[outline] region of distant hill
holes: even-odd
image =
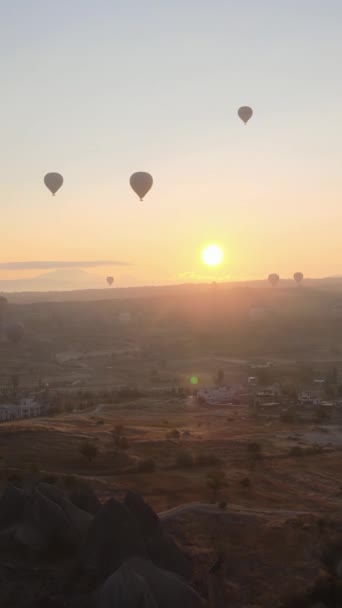
[[[0,290],[11,292],[45,292],[66,291],[78,289],[94,289],[103,287],[105,279],[98,275],[87,272],[81,269],[70,269],[57,269],[53,271],[45,273],[35,277],[11,280],[0,280]]]
[[[219,283],[215,287],[210,284],[188,284],[149,286],[120,288],[116,287],[110,288],[105,286],[105,279],[81,270],[71,270],[58,270],[41,275],[32,279],[12,281],[0,281],[0,290],[10,302],[20,304],[40,302],[75,302],[80,301],[85,302],[90,301],[164,297],[171,297],[200,294],[211,288],[216,288],[219,292],[230,290],[245,290],[254,289],[278,293],[285,289],[290,291],[296,289],[327,291],[335,294],[338,301],[342,296],[342,277],[331,277],[315,279],[306,279],[302,287],[298,288],[292,279],[283,279],[276,288],[272,289],[265,280],[259,280],[239,282]]]

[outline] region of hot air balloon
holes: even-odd
[[[15,322],[8,325],[7,324],[6,331],[6,336],[9,341],[14,344],[18,343],[22,338],[24,334],[24,327],[21,323]]]
[[[299,272],[295,272],[297,273],[294,273],[293,277],[295,281],[299,286],[304,277],[303,273]]]
[[[109,286],[111,286],[113,284],[114,280],[115,279],[111,276],[108,276],[106,280]]]
[[[278,274],[274,273],[273,273],[269,275],[268,278],[269,283],[274,287],[277,285],[280,279]]]
[[[144,172],[135,172],[130,178],[130,184],[135,193],[139,196],[140,200],[142,201],[144,196],[148,193],[151,188],[153,184],[153,180],[152,176],[148,173]]]
[[[241,106],[238,111],[238,115],[240,118],[244,123],[246,125],[253,115],[253,111],[251,107],[247,106]]]
[[[56,173],[52,172],[45,175],[44,180],[44,182],[46,186],[51,192],[54,197],[56,193],[59,189],[60,189],[63,184],[64,178],[63,180],[63,176],[58,173]]]

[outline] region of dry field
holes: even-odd
[[[321,552],[342,530],[341,446],[330,438],[338,435],[339,430],[286,426],[275,422],[264,424],[249,421],[247,410],[241,407],[209,410],[198,406],[192,399],[178,400],[139,399],[122,405],[99,405],[91,411],[0,425],[2,482],[4,486],[8,477],[21,478],[24,484],[42,478],[68,489],[82,480],[89,482],[103,500],[112,495],[120,498],[126,489],[140,491],[159,514],[165,527],[192,558],[194,566],[194,585],[205,597],[208,566],[219,551],[225,555],[225,594],[230,606],[264,606],[285,604],[290,598],[307,592],[319,575]],[[219,470],[224,472],[226,483],[215,497],[207,484],[208,475]],[[78,450],[84,441],[89,441],[98,447],[99,454],[90,464]],[[113,449],[113,430],[119,425],[128,441],[128,449]],[[289,455],[293,447],[309,448],[319,440],[322,449],[315,454]],[[252,459],[247,446],[252,442],[259,444],[263,455],[261,460]],[[154,470],[147,473],[141,463],[153,462]],[[179,430],[180,439],[168,438],[170,431]],[[190,467],[192,458],[203,459]],[[209,455],[213,464],[205,462]]]
[[[219,469],[224,471],[227,483],[220,493],[220,499],[228,503],[263,509],[282,509],[336,513],[341,509],[342,492],[340,471],[342,455],[339,430],[310,426],[287,427],[282,423],[274,422],[262,423],[249,420],[247,411],[244,407],[207,409],[196,405],[191,398],[187,400],[168,399],[164,401],[146,398],[118,405],[100,405],[91,411],[67,414],[54,417],[2,424],[0,428],[2,477],[12,473],[40,472],[62,478],[72,476],[89,479],[104,496],[109,492],[129,488],[142,492],[159,512],[192,501],[212,501],[206,483],[208,472]],[[87,439],[98,447],[99,455],[89,464],[79,451],[80,446]],[[122,434],[128,441],[128,449],[115,451],[112,432],[119,425],[123,427]],[[318,443],[322,446],[319,452],[302,456],[291,455],[291,451],[296,445],[304,449]],[[254,462],[249,454],[247,445],[255,441],[261,446],[263,460]],[[204,461],[201,466],[193,466],[181,460],[184,453]],[[142,472],[139,467],[145,460],[152,460],[156,469],[152,472]],[[179,430],[180,439],[169,438],[170,430]],[[243,487],[241,481],[248,476],[251,487]],[[204,459],[209,456],[214,463],[207,467]]]

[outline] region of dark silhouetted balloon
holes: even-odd
[[[273,273],[269,275],[268,278],[269,283],[274,287],[277,285],[280,279],[278,274],[274,273]]]
[[[303,273],[299,272],[295,272],[297,273],[294,273],[293,277],[296,283],[299,285],[302,281],[304,277]]]
[[[24,327],[21,323],[15,322],[8,325],[7,324],[6,331],[6,336],[8,340],[12,343],[17,343],[23,338],[24,332]]]
[[[238,115],[240,118],[244,123],[246,125],[253,115],[253,111],[251,107],[247,106],[241,106],[238,111]]]
[[[60,189],[63,184],[63,176],[58,173],[56,173],[52,172],[45,175],[44,180],[44,182],[46,186],[55,197],[56,192]]]
[[[114,280],[115,279],[111,276],[108,276],[106,280],[109,286],[111,286],[113,284]]]
[[[153,180],[152,176],[148,173],[144,172],[135,172],[130,178],[130,184],[135,193],[139,196],[140,200],[142,201],[144,197],[150,190],[153,184]]]

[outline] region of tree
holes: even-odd
[[[120,424],[117,424],[112,432],[113,439],[115,448],[119,450],[120,449],[126,450],[129,446],[127,438],[123,436],[124,427]]]
[[[338,371],[336,367],[331,367],[328,371],[327,375],[326,376],[326,383],[330,384],[335,385],[338,383]]]
[[[316,420],[319,422],[323,422],[329,420],[331,415],[330,413],[325,407],[321,406],[320,406],[316,414]]]
[[[258,383],[262,386],[266,386],[271,384],[273,380],[274,376],[272,371],[268,368],[262,368],[257,371],[257,375]]]
[[[79,449],[80,452],[89,462],[90,463],[97,457],[99,452],[98,448],[95,444],[90,441],[84,441],[81,445]]]
[[[11,377],[12,395],[12,397],[15,401],[17,397],[17,394],[20,382],[20,379],[18,374],[13,374]]]
[[[256,462],[264,460],[263,459],[263,455],[262,448],[260,444],[256,442],[251,442],[247,445],[247,449],[248,453],[251,463],[251,467],[254,468],[256,463]]]
[[[180,432],[176,429],[173,430],[172,430],[167,434],[167,438],[173,440],[179,440],[181,435],[180,436]]]
[[[220,368],[217,372],[215,379],[215,384],[218,386],[222,386],[224,379],[224,371],[221,369]]]
[[[206,482],[207,488],[211,491],[214,502],[217,502],[220,492],[223,487],[227,487],[227,481],[225,472],[221,470],[216,470],[208,473]]]
[[[14,392],[16,392],[19,386],[20,379],[18,374],[13,374],[11,377],[11,381],[12,387]]]
[[[326,384],[324,390],[325,395],[327,399],[334,399],[336,395],[336,391],[334,390],[333,386],[329,385]]]
[[[314,370],[309,366],[301,365],[303,366],[300,366],[297,372],[298,377],[298,381],[305,384],[310,383],[312,382],[314,375]]]

